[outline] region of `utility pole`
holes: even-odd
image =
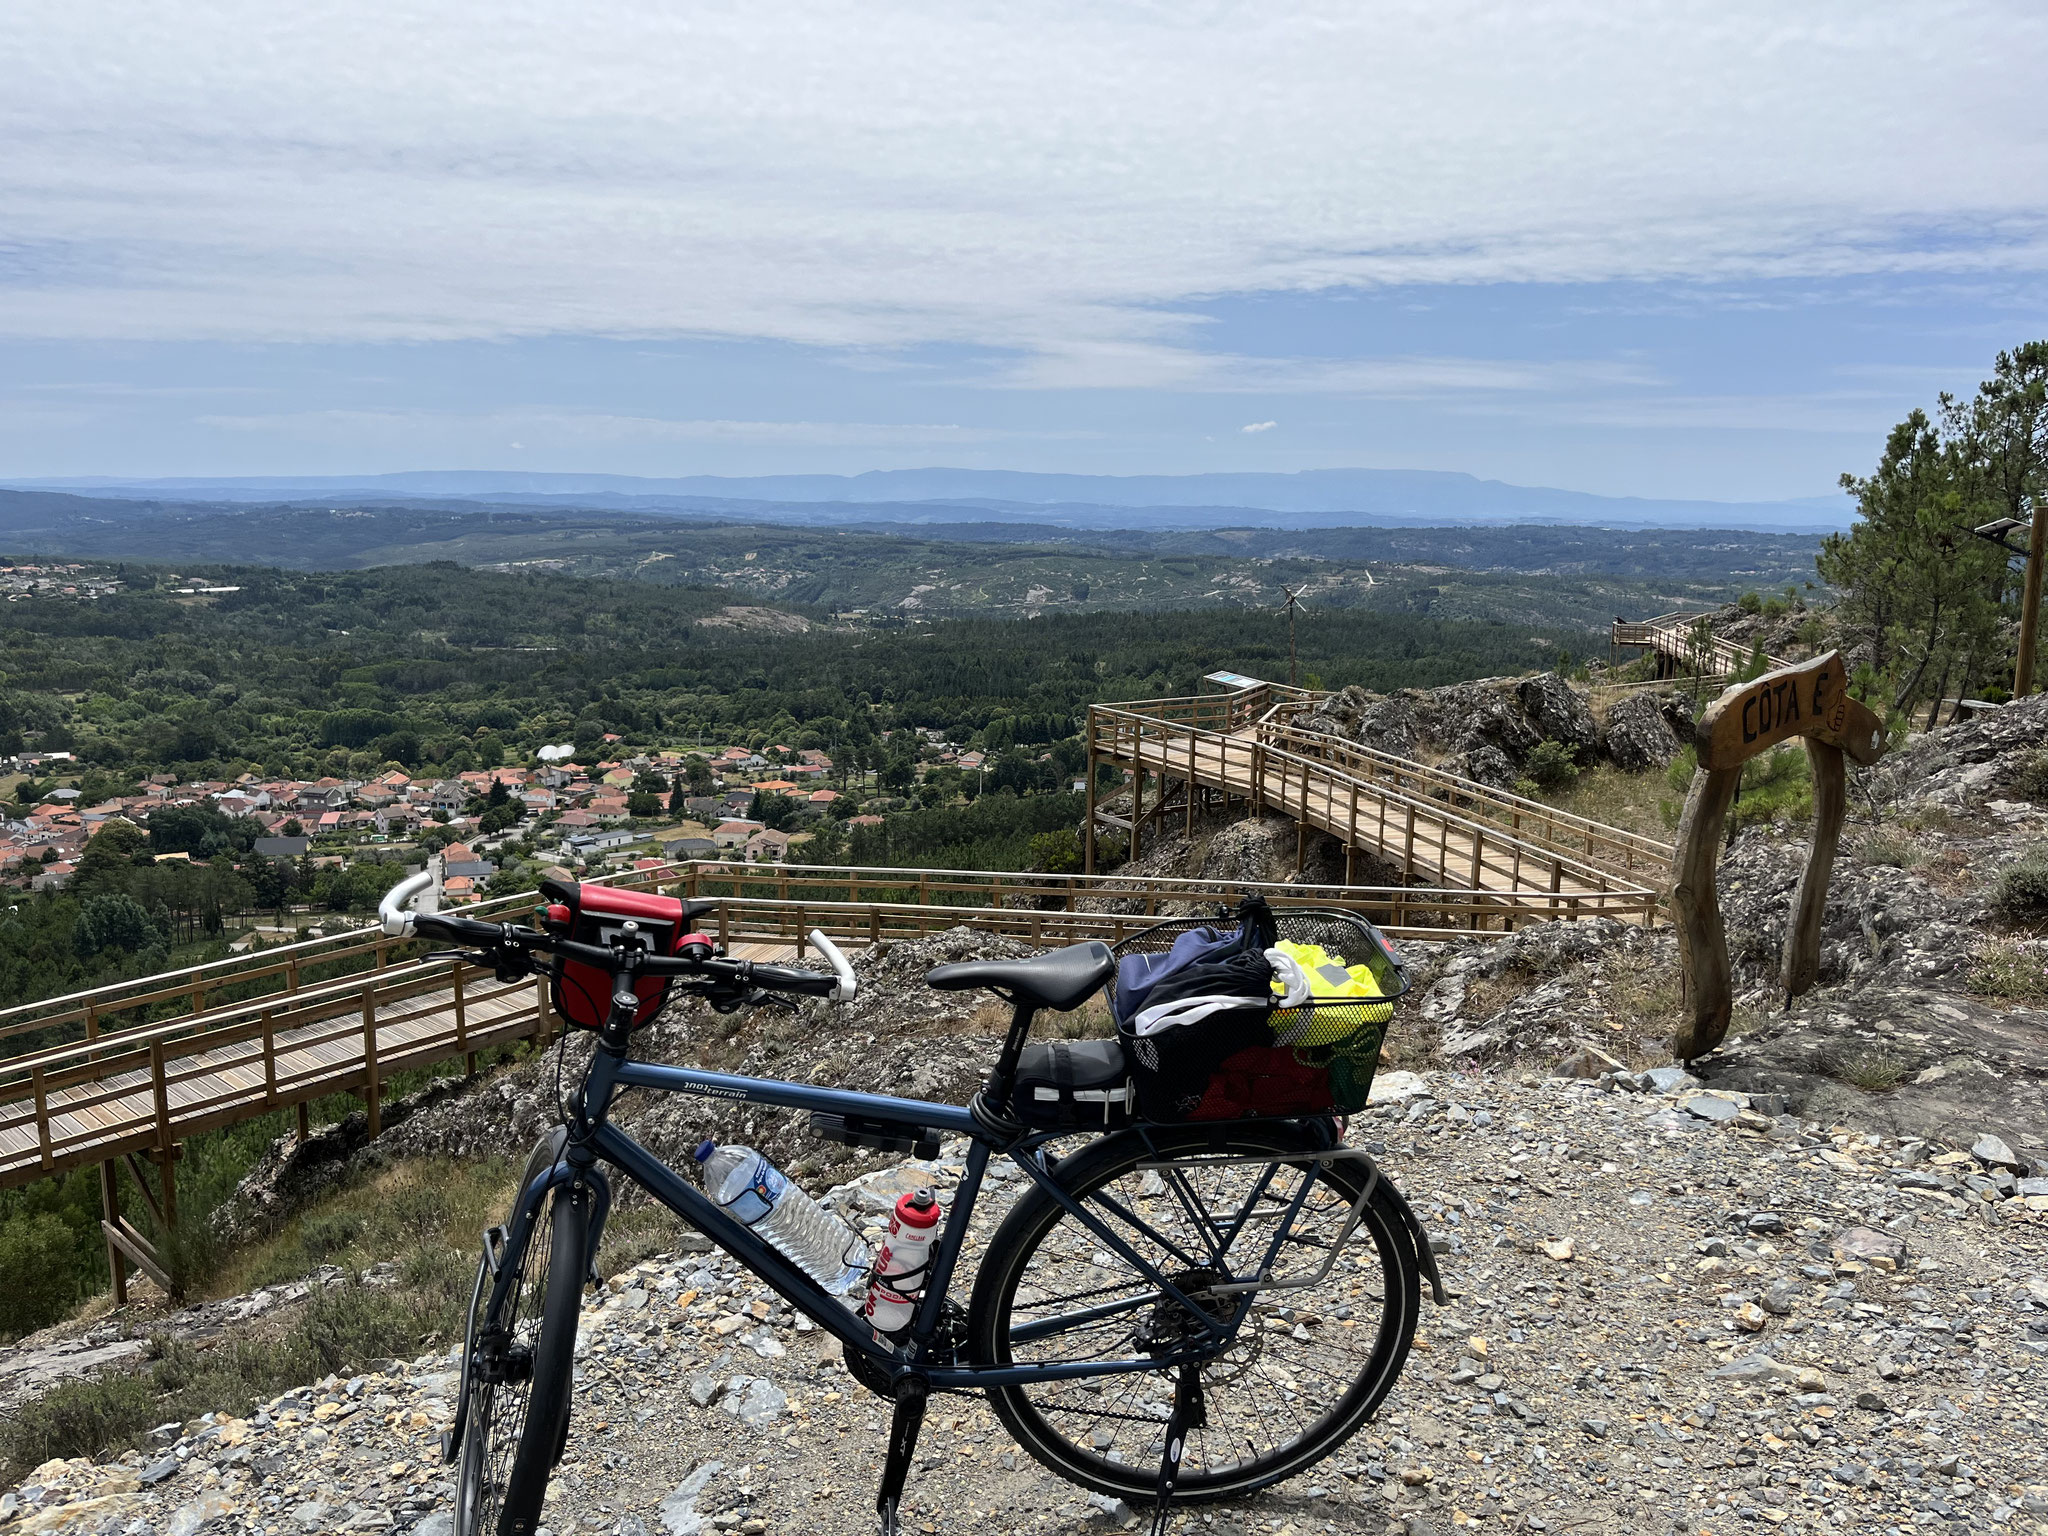
[[[1283,586],[1283,591],[1286,595],[1285,608],[1288,620],[1290,665],[1289,672],[1289,688],[1298,687],[1295,619],[1298,603],[1298,589],[1290,589]]]
[[[2048,563],[2048,515],[2039,498],[2035,497],[2023,587],[2023,600],[2013,694],[2015,698],[2025,697],[2033,691],[2036,653],[2037,630],[2042,598],[2044,563]]]

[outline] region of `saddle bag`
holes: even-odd
[[[636,925],[632,938],[639,948],[656,955],[679,954],[687,934],[689,913],[684,902],[676,897],[599,885],[545,881],[539,891],[548,903],[541,916],[549,932],[581,943],[610,947],[625,935],[624,924],[629,921]],[[601,1029],[609,1015],[614,977],[597,967],[567,959],[561,961],[551,984],[552,1007],[572,1026],[589,1029]],[[644,976],[635,979],[635,991],[642,1001],[634,1022],[636,1027],[652,1021],[669,999],[672,978]]]
[[[1034,1129],[1118,1129],[1131,1122],[1134,1094],[1123,1048],[1116,1040],[1051,1041],[1027,1046],[1021,1055],[1010,1111],[1022,1124]]]

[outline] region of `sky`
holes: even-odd
[[[1894,420],[1983,378],[1999,348],[2048,335],[2048,11],[2033,0],[1659,3],[1005,3],[444,0],[308,6],[289,0],[11,0],[0,57],[0,476],[343,474],[438,468],[741,474],[951,465],[1126,474],[1360,466],[1440,469],[1611,494],[1744,500],[1826,495],[1842,470],[1867,471]]]

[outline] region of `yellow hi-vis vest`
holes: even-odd
[[[1367,1023],[1384,1024],[1392,1015],[1392,1004],[1355,1008],[1329,1006],[1343,1000],[1380,998],[1383,994],[1377,979],[1367,965],[1347,966],[1342,956],[1330,954],[1320,946],[1283,941],[1274,947],[1300,964],[1310,983],[1312,1006],[1295,1011],[1297,1023],[1276,1016],[1274,1026],[1281,1043],[1294,1046],[1316,1046],[1337,1043]]]

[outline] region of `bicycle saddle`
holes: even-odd
[[[1109,945],[1093,940],[1026,959],[960,963],[937,967],[926,975],[927,984],[936,989],[954,991],[985,987],[1004,990],[1025,1004],[1055,1011],[1073,1010],[1109,980],[1116,967]]]

